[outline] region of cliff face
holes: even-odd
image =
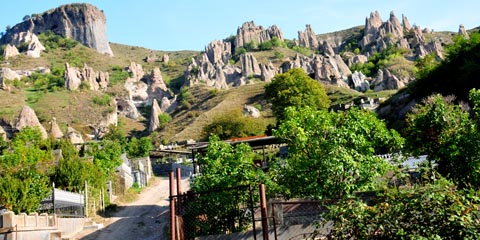
[[[2,43],[10,43],[14,38],[15,34],[29,31],[36,34],[42,33],[50,30],[57,34],[76,40],[85,45],[96,50],[101,53],[113,55],[112,51],[108,42],[106,31],[106,18],[103,12],[94,6],[89,4],[67,4],[38,15],[30,19],[16,25],[7,32],[1,40]]]

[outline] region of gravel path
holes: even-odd
[[[137,200],[131,203],[121,206],[119,211],[115,213],[113,217],[107,219],[104,228],[99,230],[85,230],[76,235],[74,239],[90,240],[131,239],[157,239],[166,239],[165,231],[168,227],[169,215],[169,182],[167,177],[156,177],[153,185],[146,188],[142,191]],[[182,191],[187,191],[189,186],[188,178],[182,181]]]

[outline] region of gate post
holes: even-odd
[[[262,226],[263,240],[268,240],[269,238],[268,228],[267,213],[266,197],[265,190],[265,186],[264,184],[260,184],[260,191],[261,209],[261,216]]]
[[[175,236],[176,231],[175,228],[175,210],[174,191],[174,183],[175,185],[174,174],[172,170],[170,173],[169,171],[169,179],[170,199],[170,238],[171,240],[175,240],[176,239]]]

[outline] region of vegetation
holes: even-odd
[[[388,65],[392,65],[392,61],[400,61],[400,59],[404,59],[404,55],[407,51],[406,49],[393,46],[389,46],[384,51],[374,53],[368,60],[365,64],[360,63],[354,64],[350,67],[352,71],[359,71],[367,76],[372,77],[377,73],[379,69],[382,69]]]
[[[314,109],[327,109],[330,105],[330,101],[325,92],[323,85],[309,77],[302,69],[290,69],[288,72],[276,75],[270,84],[265,85],[265,97],[272,105],[272,110],[279,121],[284,118],[284,109],[289,106],[302,107],[310,106]]]
[[[240,109],[236,110],[232,110],[215,117],[212,122],[204,126],[202,135],[204,139],[208,139],[210,136],[214,135],[218,136],[222,140],[251,136],[255,136],[260,135],[264,133],[266,129],[266,125],[262,122],[258,121],[251,117],[243,115]]]

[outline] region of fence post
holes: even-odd
[[[52,182],[52,201],[53,209],[53,213],[55,213],[55,184],[56,183]]]
[[[250,200],[250,208],[252,216],[253,230],[253,236],[254,240],[257,240],[256,224],[255,215],[255,211],[253,195],[253,191],[252,186],[249,186]]]
[[[86,179],[85,182],[85,214],[84,214],[87,219],[88,217],[88,185]]]
[[[265,186],[264,184],[260,184],[260,191],[261,209],[261,216],[262,226],[263,240],[268,240],[269,238],[268,227],[267,214],[266,197],[265,190]]]
[[[175,240],[176,239],[175,236],[175,211],[174,192],[174,175],[173,171],[170,171],[169,174],[169,180],[170,200],[170,238],[171,240]]]

